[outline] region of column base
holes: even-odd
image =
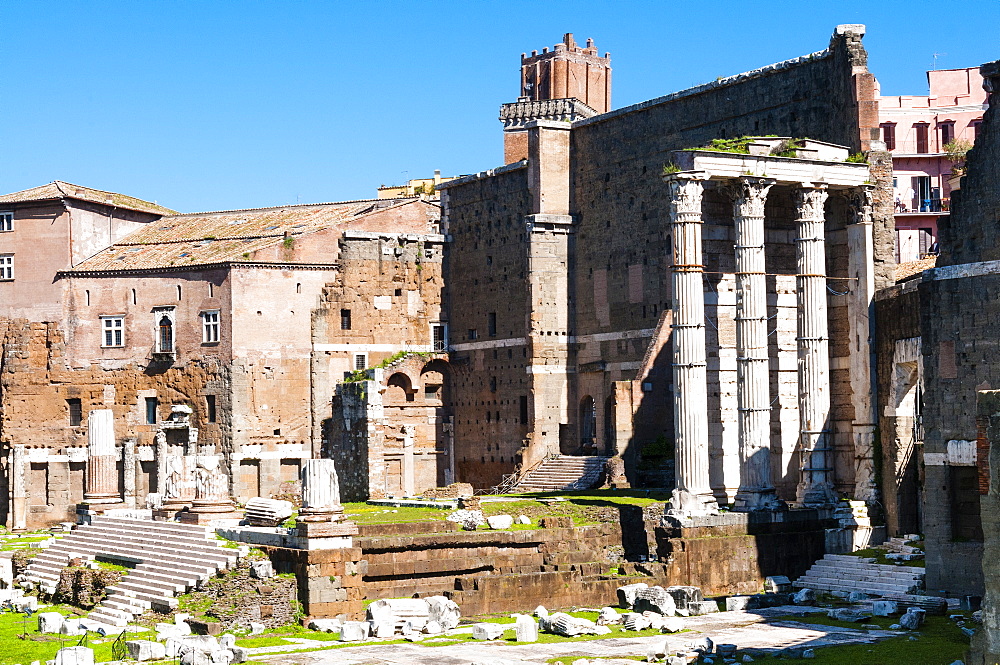
[[[771,488],[764,490],[753,490],[739,491],[734,498],[734,505],[733,510],[739,512],[768,511],[785,511],[789,509],[788,504],[776,498],[775,489]]]
[[[831,486],[827,485],[819,485],[806,488],[799,486],[797,493],[797,499],[796,503],[803,507],[812,508],[826,508],[834,506],[839,503],[839,498]]]
[[[202,512],[184,511],[177,514],[176,521],[188,524],[205,525],[218,520],[242,520],[243,514],[239,512],[214,512],[208,513]]]
[[[666,514],[675,517],[686,517],[719,514],[719,509],[715,498],[711,493],[703,494],[694,494],[686,490],[674,489]]]

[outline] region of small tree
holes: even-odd
[[[973,146],[969,141],[958,139],[953,139],[943,146],[948,159],[953,163],[952,173],[956,176],[965,175],[966,169],[966,156],[968,152]]]

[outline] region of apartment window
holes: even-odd
[[[213,423],[217,422],[216,399],[216,395],[206,395],[205,397],[208,422]]]
[[[7,211],[2,211],[0,214],[0,232],[13,231],[13,212]]]
[[[341,309],[341,330],[350,330],[352,326],[351,319],[351,309]]]
[[[219,310],[213,310],[209,311],[205,311],[201,313],[202,321],[203,343],[208,344],[218,343],[220,336],[220,314]]]
[[[916,153],[920,154],[924,154],[928,153],[928,135],[929,125],[925,123],[914,124],[914,128],[916,137]]]
[[[354,354],[354,370],[362,370],[366,369],[368,363],[367,358],[367,354],[362,353],[360,354]]]
[[[124,316],[100,316],[103,332],[102,347],[124,347]]]
[[[14,280],[14,257],[12,253],[7,255],[0,255],[0,281],[9,280]]]
[[[973,141],[978,141],[980,134],[980,129],[982,121],[980,120],[974,120],[970,125],[973,131]]]
[[[174,353],[174,341],[173,322],[171,318],[168,314],[162,314],[157,324],[157,344],[159,353]]]
[[[488,333],[490,337],[495,337],[497,334],[497,316],[495,312],[490,312],[492,313],[488,313]]]
[[[955,122],[945,122],[939,124],[941,139],[941,148],[943,152],[945,146],[953,140],[955,136]]]
[[[76,427],[82,426],[83,421],[82,412],[82,401],[78,398],[71,398],[66,400],[67,404],[69,420],[69,426]]]
[[[895,123],[884,123],[881,125],[883,140],[886,146],[886,149],[890,151],[895,149],[896,145],[895,138]]]
[[[520,424],[528,424],[528,400],[527,396],[519,396],[519,416]]]
[[[432,336],[432,345],[434,351],[447,351],[447,328],[446,324],[432,324],[431,328]]]
[[[471,340],[475,340],[478,338],[478,334],[477,329],[468,329],[467,332],[467,339],[471,341]]]
[[[145,397],[145,418],[147,424],[157,424],[157,415],[158,401],[156,397]]]

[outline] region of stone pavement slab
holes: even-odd
[[[790,647],[815,648],[832,645],[872,642],[901,634],[889,631],[868,631],[786,621],[773,624],[761,623],[765,616],[784,616],[789,608],[773,608],[756,612],[723,612],[685,620],[691,632],[649,637],[632,637],[618,636],[586,641],[517,645],[504,642],[481,642],[435,647],[414,643],[355,646],[308,653],[253,655],[253,659],[280,665],[466,665],[478,660],[499,659],[525,663],[539,664],[558,657],[571,661],[578,658],[620,658],[630,656],[643,656],[651,646],[667,643],[669,652],[683,650],[692,641],[707,635],[716,643],[733,643],[740,648],[779,649]]]

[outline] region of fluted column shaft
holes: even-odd
[[[829,418],[830,413],[829,342],[825,256],[825,215],[824,206],[829,194],[824,184],[808,184],[796,189],[798,235],[797,242],[798,378],[800,434],[800,475],[796,498],[802,505],[817,506],[828,505],[836,500],[832,483],[832,451],[830,445]]]
[[[740,488],[735,498],[737,509],[752,510],[772,508],[777,505],[771,474],[770,443],[770,407],[766,285],[765,278],[765,205],[768,192],[775,183],[773,179],[744,176],[736,184],[736,198],[734,202],[736,282],[737,395],[739,419],[738,426],[741,462]]]
[[[305,461],[301,471],[302,489],[302,506],[298,517],[298,521],[309,522],[317,522],[332,521],[344,513],[340,500],[339,481],[334,460],[330,459],[310,459]]]
[[[88,459],[84,500],[89,503],[116,503],[121,501],[118,484],[117,459],[115,453],[114,418],[112,410],[108,409],[91,410],[88,416]]]
[[[709,471],[705,323],[704,306],[701,209],[704,175],[695,173],[682,173],[665,178],[670,190],[670,207],[673,249],[672,286],[672,348],[676,486],[671,503],[672,510],[689,515],[706,514],[718,510],[709,482]]]

